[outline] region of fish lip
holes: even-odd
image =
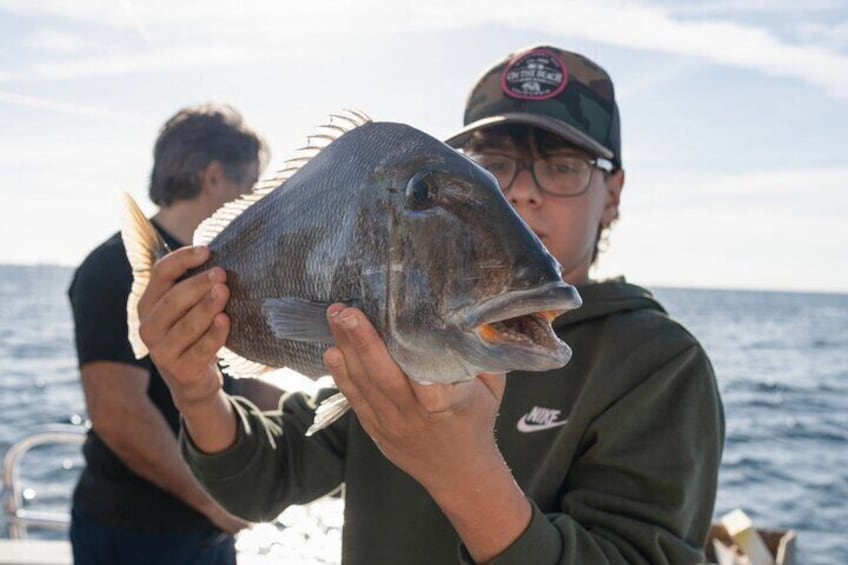
[[[458,325],[462,331],[469,332],[473,331],[485,324],[489,324],[516,317],[552,310],[558,315],[581,306],[582,300],[575,287],[563,281],[553,281],[540,287],[528,290],[516,291],[509,291],[489,299],[472,307],[465,308],[458,313]]]

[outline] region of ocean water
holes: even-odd
[[[674,317],[679,320],[704,344],[714,364],[726,412],[727,432],[715,518],[738,507],[745,511],[759,528],[797,530],[799,563],[813,565],[848,564],[848,295],[658,288],[653,290]],[[0,266],[0,456],[21,436],[51,424],[84,425],[86,414],[75,363],[70,312],[65,293],[72,270],[49,266]],[[338,556],[339,500],[327,499],[313,506],[290,509],[274,526],[264,525],[242,535],[239,540],[245,563],[259,563],[263,556],[275,556],[296,547],[304,563],[334,563]],[[25,460],[23,476],[29,508],[64,511],[81,463],[77,448],[56,446],[34,449]],[[30,529],[30,538],[55,539],[60,533]],[[8,536],[4,516],[0,513],[0,537]]]

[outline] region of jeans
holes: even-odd
[[[162,531],[134,529],[104,524],[73,509],[71,522],[70,537],[73,551],[74,565],[236,565],[236,557],[234,537],[217,529],[182,531],[166,530]]]

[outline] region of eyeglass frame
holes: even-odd
[[[499,152],[479,151],[465,154],[472,160],[479,164],[474,155],[490,155],[509,159],[515,163],[515,170],[510,181],[506,186],[502,186],[498,179],[498,183],[503,193],[508,194],[520,172],[525,169],[529,170],[532,178],[538,190],[544,194],[550,196],[564,198],[577,197],[586,193],[591,185],[594,172],[596,168],[608,174],[615,172],[615,168],[612,162],[600,157],[586,157],[579,155],[568,155],[586,162],[591,169],[585,186],[578,192],[567,194],[553,192],[543,187],[536,177],[535,164],[550,157],[538,157],[530,159],[521,159]],[[497,181],[497,176],[488,171],[494,176]]]

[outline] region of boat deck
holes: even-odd
[[[72,565],[72,555],[70,543],[65,541],[21,540],[0,539],[0,565]]]

